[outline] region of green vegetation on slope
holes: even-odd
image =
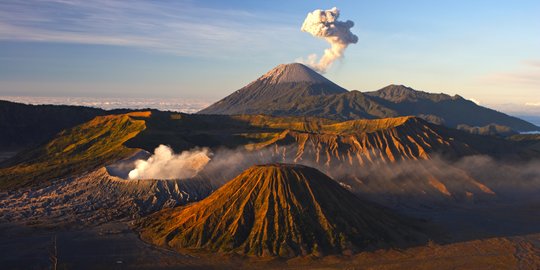
[[[177,113],[153,111],[152,114],[136,113],[98,117],[91,121],[60,133],[51,141],[4,162],[0,171],[0,188],[14,188],[78,174],[104,165],[127,156],[135,150],[129,148],[141,148],[151,152],[161,144],[169,145],[177,152],[199,147],[241,149],[249,151],[265,148],[269,150],[264,153],[282,157],[284,162],[311,161],[328,166],[346,161],[351,167],[381,161],[395,162],[401,160],[429,159],[433,153],[451,157],[460,157],[473,154],[485,154],[507,157],[521,155],[525,157],[535,154],[513,142],[492,137],[474,135],[432,124],[414,117],[404,117],[368,120],[354,120],[342,122],[312,117],[276,117],[260,115],[193,115]]]
[[[493,124],[481,127],[474,127],[466,125],[462,124],[464,125],[458,125],[456,129],[461,130],[474,134],[483,135],[500,136],[504,137],[518,134],[518,133],[510,128],[510,127]]]
[[[145,128],[144,120],[134,120],[131,116],[149,116],[149,113],[132,113],[132,114],[100,116],[88,122],[62,132],[49,142],[38,147],[21,153],[10,160],[0,170],[0,189],[15,188],[28,185],[39,184],[62,177],[72,176],[96,168],[105,164],[125,157],[133,153],[134,149],[126,148],[123,144],[128,140],[134,137]]]
[[[145,120],[147,129],[126,144],[129,147],[152,151],[161,144],[169,145],[176,151],[188,150],[195,147],[207,147],[215,149],[222,147],[234,149],[240,147],[246,147],[250,150],[278,143],[283,146],[290,145],[306,145],[325,156],[327,150],[340,160],[344,159],[342,155],[356,157],[356,153],[381,153],[385,155],[390,152],[394,155],[421,158],[432,152],[448,156],[458,157],[471,154],[483,154],[512,157],[523,150],[512,142],[494,137],[476,135],[432,124],[415,117],[401,117],[381,119],[340,121],[311,117],[277,117],[262,115],[193,115],[162,112],[153,112],[152,117]],[[396,156],[395,160],[402,159]]]

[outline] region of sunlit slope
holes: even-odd
[[[376,162],[392,162],[403,160],[428,159],[434,154],[453,157],[475,154],[504,155],[510,156],[519,150],[510,142],[500,139],[474,135],[432,124],[415,117],[403,117],[367,120],[352,120],[343,122],[311,117],[275,117],[260,115],[243,115],[235,116],[213,115],[194,115],[163,113],[156,112],[146,122],[148,128],[135,138],[126,144],[131,147],[141,148],[151,151],[160,144],[170,145],[177,151],[190,149],[194,147],[207,147],[214,148],[225,147],[234,149],[241,148],[252,150],[271,148],[283,152],[289,161],[315,160],[320,163],[346,162],[352,164],[362,164]]]
[[[316,132],[306,132],[291,130],[286,130],[265,141],[248,146],[255,148],[269,147],[295,161],[314,162],[331,166],[340,163],[346,163],[352,165],[363,165],[367,163],[395,162],[405,160],[429,159],[430,154],[439,153],[454,156],[468,155],[478,153],[475,149],[463,142],[442,136],[426,122],[412,117],[395,118],[370,120],[356,120],[321,126]]]
[[[415,117],[403,117],[367,120],[354,120],[342,122],[310,117],[275,117],[259,115],[222,116],[154,114],[147,122],[149,128],[128,143],[132,147],[145,148],[149,151],[161,143],[171,144],[178,151],[207,145],[218,153],[223,146],[235,150],[230,153],[231,165],[218,169],[209,169],[211,178],[224,182],[251,165],[272,162],[298,163],[315,167],[343,183],[347,183],[347,188],[357,194],[363,194],[385,203],[389,201],[398,205],[413,200],[414,206],[419,201],[439,202],[443,204],[451,202],[473,202],[496,198],[496,194],[485,178],[481,180],[471,176],[469,172],[455,167],[452,163],[466,156],[485,155],[503,159],[523,160],[539,154],[512,142],[492,137],[475,135],[433,124]],[[250,152],[249,158],[238,158],[237,153]],[[209,162],[209,168],[215,168],[217,163]],[[221,155],[221,160],[228,158]]]
[[[338,165],[345,165],[354,167],[372,164],[390,163],[406,160],[425,160],[439,155],[451,157],[459,157],[476,154],[486,154],[496,156],[531,155],[525,152],[515,143],[496,138],[474,135],[431,124],[421,119],[413,117],[403,117],[368,120],[354,120],[342,122],[312,117],[275,117],[260,115],[241,115],[237,116],[217,115],[194,115],[154,111],[150,113],[135,113],[120,115],[98,117],[91,121],[60,133],[51,141],[35,149],[23,153],[8,161],[0,171],[0,186],[4,188],[16,187],[76,174],[99,167],[132,154],[135,149],[144,149],[151,152],[161,144],[169,145],[177,152],[198,147],[208,147],[215,151],[224,148],[247,151],[265,150],[260,155],[273,155],[272,161],[281,162],[295,162],[333,169]]]
[[[22,153],[7,162],[4,168],[0,169],[0,188],[14,188],[46,181],[61,177],[71,176],[100,167],[107,163],[126,157],[134,153],[134,149],[130,149],[122,145],[146,128],[144,120],[136,120],[132,117],[150,117],[150,112],[137,112],[129,114],[104,116],[99,116],[88,122],[62,132],[49,142],[31,150]]]
[[[393,213],[389,210],[362,200],[343,188],[339,184],[316,169],[300,165],[272,164],[251,167],[202,201],[186,207],[162,211],[150,216],[141,226],[141,235],[143,239],[156,244],[168,246],[178,250],[187,249],[204,249],[210,251],[233,252],[244,254],[262,256],[292,256],[312,254],[321,255],[346,252],[353,252],[369,248],[405,245],[425,241],[427,236],[420,233],[416,223]]]

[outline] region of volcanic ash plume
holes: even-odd
[[[321,73],[325,73],[335,60],[341,58],[349,44],[354,44],[358,42],[358,37],[349,30],[354,26],[354,22],[348,20],[344,22],[338,20],[340,12],[336,7],[329,10],[316,10],[308,14],[302,26],[301,31],[309,33],[315,37],[319,37],[324,39],[330,43],[331,47],[325,50],[324,54],[317,62],[317,56],[313,54],[308,57],[306,64],[315,70]]]
[[[183,179],[196,176],[199,171],[203,169],[210,160],[208,148],[198,149],[194,149],[190,151],[185,151],[175,155],[173,151],[169,146],[161,145],[156,148],[153,155],[147,160],[139,160],[135,161],[135,168],[129,172],[129,179]]]

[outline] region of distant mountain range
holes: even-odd
[[[459,96],[451,96],[444,94],[435,94],[419,91],[400,85],[391,85],[372,92],[349,91],[332,82],[304,65],[296,63],[294,64],[280,65],[241,89],[197,113],[202,114],[236,115],[243,114],[257,115],[262,114],[274,116],[311,116],[341,121],[359,119],[378,119],[405,116],[415,116],[434,123],[480,135],[513,135],[520,131],[540,131],[539,127],[526,121],[476,104]],[[110,111],[89,107],[57,105],[29,105],[0,100],[0,152],[36,146],[53,138],[58,132],[86,122],[97,116],[126,113],[131,110],[119,109]]]
[[[518,118],[487,108],[478,105],[457,95],[435,94],[420,91],[401,85],[390,85],[377,91],[370,92],[348,91],[320,75],[306,66],[298,63],[279,65],[248,85],[197,113],[200,114],[263,114],[279,116],[313,116],[339,120],[389,118],[393,117],[414,115],[434,123],[456,128],[461,125],[480,128],[476,130],[491,130],[487,126],[492,125],[503,126],[515,131],[531,131],[540,130],[538,126]]]

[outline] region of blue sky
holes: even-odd
[[[292,62],[314,53],[321,54],[328,44],[300,31],[305,15],[315,9],[328,9],[336,5],[341,11],[341,19],[355,21],[352,31],[359,37],[359,42],[348,47],[345,58],[335,64],[325,76],[350,90],[375,90],[390,84],[404,84],[420,90],[456,94],[508,111],[532,114],[540,110],[540,1],[299,1],[194,1],[27,0],[0,0],[0,95],[123,97],[180,97],[216,100],[242,87],[278,64]]]

